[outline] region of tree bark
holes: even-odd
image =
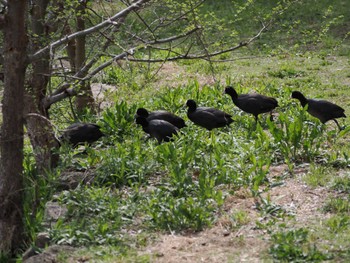
[[[50,53],[46,52],[44,56],[39,60],[34,61],[32,64],[31,78],[28,84],[25,95],[25,105],[24,114],[29,137],[33,148],[39,173],[43,174],[51,168],[56,166],[58,161],[58,156],[54,154],[54,148],[58,147],[58,143],[54,135],[53,128],[48,118],[48,110],[43,106],[42,102],[46,95],[51,72],[50,57]],[[55,27],[45,23],[45,17],[50,0],[37,0],[32,3],[31,22],[31,26],[32,34],[30,46],[34,52],[40,49],[46,45],[50,38],[50,29]]]
[[[89,107],[92,110],[94,110],[94,101],[89,81],[83,81],[80,86],[78,94],[76,98],[76,107],[78,112],[83,112],[85,108]],[[74,73],[78,71],[83,67],[86,60],[86,37],[87,36],[83,35],[76,38],[75,62],[75,66]],[[87,0],[80,2],[77,9],[76,20],[76,32],[83,31],[85,28],[85,17],[86,13],[85,11],[87,7]]]
[[[1,129],[1,140],[0,144],[1,156],[0,162],[1,166],[0,181],[0,253],[14,255],[19,248],[23,245],[23,212],[22,199],[23,183],[22,176],[23,168],[22,164],[23,160],[23,127],[24,85],[26,66],[26,62],[27,36],[25,20],[27,4],[27,0],[18,0],[16,1],[8,1],[7,12],[5,20],[4,33],[4,88],[2,114],[3,116],[3,123]]]

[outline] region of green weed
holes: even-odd
[[[321,154],[321,146],[327,141],[322,128],[319,124],[308,121],[306,115],[307,113],[305,109],[301,109],[296,111],[293,109],[287,109],[287,111],[280,113],[276,122],[274,122],[267,120],[268,127],[271,134],[274,139],[273,143],[277,149],[275,150],[280,152],[281,156],[286,163],[295,162],[310,161]]]
[[[276,260],[284,262],[307,262],[311,261],[314,262],[318,262],[331,259],[332,257],[331,255],[327,255],[323,253],[317,249],[316,244],[312,244],[308,241],[308,237],[309,231],[303,228],[298,229],[285,232],[278,232],[272,235],[271,238],[272,244],[269,251],[272,256]]]
[[[322,186],[327,186],[332,180],[334,175],[334,171],[328,167],[321,166],[311,165],[310,170],[303,178],[304,181],[309,185],[313,187]]]
[[[282,218],[288,215],[287,211],[281,206],[277,205],[272,202],[269,193],[266,198],[265,198],[260,195],[259,194],[258,199],[255,204],[257,210],[264,216],[272,216],[276,218]]]
[[[55,191],[55,187],[51,187],[56,185],[57,175],[54,171],[48,171],[45,177],[39,174],[37,170],[33,160],[34,156],[28,152],[25,156],[23,165],[24,171],[24,181],[25,189],[23,197],[24,201],[23,207],[24,211],[24,223],[25,233],[29,239],[32,244],[36,241],[37,233],[43,230],[45,204],[51,199]]]
[[[106,188],[95,188],[91,189],[83,188],[78,188],[73,191],[67,191],[62,193],[58,200],[67,207],[68,211],[66,216],[58,221],[50,231],[51,238],[56,244],[83,245],[89,245],[93,244],[97,245],[108,244],[115,245],[120,243],[119,232],[122,226],[131,222],[135,210],[130,206],[125,207],[119,195]]]
[[[305,72],[296,70],[297,69],[292,68],[285,66],[287,67],[280,67],[282,68],[276,71],[268,71],[267,73],[271,76],[277,78],[282,78],[280,79],[287,78],[292,78],[301,77],[305,76]]]
[[[195,197],[175,197],[168,194],[156,193],[154,197],[150,199],[146,208],[151,221],[151,225],[155,228],[161,229],[172,232],[173,231],[179,231],[191,229],[191,230],[198,231],[211,224],[214,220],[213,213],[216,207],[215,203],[208,199],[201,200]]]
[[[242,210],[240,210],[231,214],[229,218],[230,218],[231,224],[231,229],[237,229],[244,225],[247,225],[250,221],[250,220],[249,216],[247,212]]]
[[[324,213],[325,212],[336,213],[349,213],[350,211],[350,203],[348,199],[340,198],[330,198],[326,203],[323,208]]]
[[[340,192],[348,194],[350,194],[350,178],[349,174],[343,175],[345,176],[335,178],[333,183],[332,188],[333,189]]]
[[[338,233],[348,228],[350,224],[350,217],[347,215],[343,215],[339,216],[337,215],[330,218],[326,221],[326,225],[329,229],[330,232],[334,233]]]

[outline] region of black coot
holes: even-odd
[[[187,115],[190,120],[194,123],[209,130],[213,130],[212,129],[226,126],[233,122],[232,116],[229,114],[217,109],[208,107],[197,107],[196,102],[193,100],[189,100],[185,103],[188,108]]]
[[[167,121],[161,120],[156,119],[148,121],[146,118],[142,117],[138,116],[140,117],[136,117],[136,123],[142,126],[144,132],[148,133],[152,138],[156,138],[159,144],[163,141],[167,142],[170,141],[171,137],[179,131],[179,129],[175,126]]]
[[[344,109],[337,105],[331,102],[324,100],[311,99],[307,99],[301,92],[297,91],[293,91],[291,97],[299,100],[303,108],[304,107],[308,104],[308,106],[307,110],[309,114],[317,118],[323,123],[325,123],[330,120],[334,120],[337,125],[341,131],[341,128],[336,118],[346,117],[345,112],[344,114]]]
[[[170,112],[161,110],[157,111],[148,112],[145,108],[139,108],[136,113],[136,117],[140,116],[145,118],[149,121],[156,119],[163,120],[164,120],[172,124],[178,128],[180,129],[186,126],[185,121],[180,117]]]
[[[62,135],[60,138],[60,140],[69,142],[71,144],[75,147],[79,144],[84,143],[86,142],[90,144],[96,141],[104,135],[101,131],[99,126],[95,124],[91,123],[82,123],[78,122],[80,123],[75,123],[69,126],[64,130]]]
[[[229,86],[225,88],[225,93],[231,96],[233,103],[239,108],[245,112],[254,115],[256,122],[258,121],[258,115],[262,113],[270,112],[278,106],[278,103],[276,99],[272,97],[269,97],[264,95],[251,93],[252,94],[244,94],[238,95],[234,88]]]

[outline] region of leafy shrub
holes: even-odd
[[[321,153],[321,145],[326,142],[326,137],[321,126],[317,123],[307,121],[306,113],[306,109],[294,110],[296,109],[289,109],[285,112],[281,112],[278,117],[278,122],[273,122],[267,119],[269,130],[274,140],[275,149],[280,152],[285,162],[288,163],[291,161],[310,161]]]
[[[114,108],[107,108],[103,113],[101,123],[102,121],[103,130],[108,136],[112,142],[123,142],[125,138],[129,136],[133,136],[135,128],[134,121],[134,116],[136,112],[137,105],[133,104],[130,106],[124,101],[115,104]]]

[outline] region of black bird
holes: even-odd
[[[136,118],[136,123],[142,126],[143,130],[150,135],[151,138],[156,138],[159,144],[163,141],[168,142],[174,134],[177,134],[179,130],[177,127],[170,123],[164,120],[160,120],[156,119],[148,121],[146,118],[139,116],[137,117]]]
[[[100,126],[97,125],[92,123],[74,123],[66,128],[63,132],[62,136],[60,138],[61,141],[66,141],[73,145],[75,148],[78,144],[86,142],[90,144],[96,141],[104,135],[100,130]]]
[[[209,131],[215,128],[223,127],[228,125],[233,122],[232,116],[231,115],[220,110],[214,108],[204,107],[197,107],[196,102],[193,100],[189,100],[185,103],[188,108],[187,115],[190,120],[194,123],[209,130]]]
[[[161,110],[157,111],[149,112],[144,108],[138,108],[136,113],[136,117],[140,116],[145,118],[149,121],[150,121],[155,119],[164,120],[172,124],[178,128],[180,129],[186,126],[185,121],[180,117],[172,113],[165,111]]]
[[[251,93],[252,94],[244,94],[238,95],[234,88],[229,86],[225,88],[225,94],[226,94],[230,95],[234,104],[243,111],[251,114],[254,115],[256,122],[258,121],[258,115],[262,113],[270,112],[277,107],[278,107],[278,103],[276,99],[272,97],[269,97],[264,95]]]
[[[342,129],[339,124],[336,118],[346,117],[345,113],[344,112],[345,110],[339,106],[331,102],[324,100],[311,99],[307,99],[301,92],[297,91],[293,91],[291,97],[299,100],[303,108],[304,107],[308,104],[307,112],[311,115],[319,119],[323,124],[330,120],[334,120],[340,130]]]

